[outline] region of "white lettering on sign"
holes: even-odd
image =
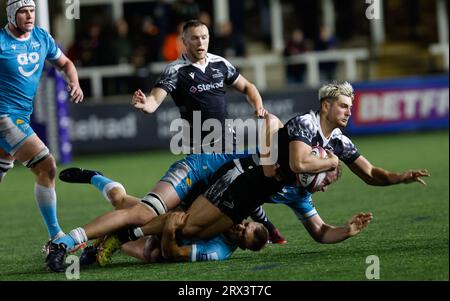
[[[436,88],[434,89],[413,90],[403,91],[392,91],[381,93],[362,93],[359,98],[358,109],[355,116],[358,123],[385,122],[419,119],[425,119],[433,115],[437,117],[443,117],[449,114],[449,93],[447,88]]]

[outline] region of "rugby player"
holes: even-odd
[[[79,84],[77,72],[75,66],[62,52],[50,34],[43,29],[35,26],[35,4],[33,0],[8,0],[6,4],[8,23],[0,32],[0,182],[4,179],[7,172],[14,167],[14,161],[17,160],[32,171],[35,175],[34,195],[41,213],[46,224],[50,240],[58,238],[64,234],[58,222],[57,213],[57,200],[55,188],[56,163],[48,148],[35,133],[30,125],[30,116],[33,111],[33,102],[46,59],[63,71],[67,78],[68,84],[67,88],[73,102],[78,103],[83,100],[83,92]]]
[[[244,250],[248,249],[254,251],[260,251],[266,244],[269,236],[267,230],[262,224],[255,222],[244,222],[236,225],[227,231],[212,238],[207,240],[191,240],[179,239],[175,232],[182,227],[185,221],[186,216],[184,212],[178,211],[170,213],[168,218],[165,223],[161,239],[159,236],[147,236],[135,241],[121,245],[120,241],[108,239],[108,246],[101,242],[84,249],[80,259],[80,264],[85,265],[91,264],[97,262],[101,267],[109,263],[110,255],[102,251],[106,249],[119,248],[126,254],[148,263],[172,261],[182,261],[187,262],[223,260],[228,260],[238,247]],[[110,246],[112,242],[117,246]]]

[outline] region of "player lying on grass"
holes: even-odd
[[[292,208],[312,237],[317,241],[321,243],[336,243],[346,239],[359,233],[368,223],[372,219],[372,215],[361,213],[352,217],[344,227],[335,227],[327,224],[321,219],[313,205],[311,192],[306,191],[304,188],[297,187],[296,193],[289,194],[288,191],[283,191],[265,200],[268,202],[279,203],[283,203]],[[51,269],[55,271],[64,271],[64,265],[55,266],[55,259],[59,259],[62,264],[66,249],[85,241],[99,237],[105,234],[104,232],[97,232],[94,234],[92,225],[96,223],[95,221],[82,228],[78,228],[73,230],[61,240],[62,246],[55,249],[60,251],[50,254],[48,260],[48,264]],[[109,262],[111,256],[120,246],[122,242],[137,239],[145,234],[148,226],[132,230],[121,231],[118,236],[110,236],[103,244],[101,250],[97,256],[100,265],[104,265]],[[126,195],[125,190],[121,184],[110,180],[103,193],[111,199],[122,199],[130,196]],[[330,184],[337,180],[341,172],[341,167],[327,173],[327,175],[316,189],[319,191],[325,191]],[[135,257],[142,259],[144,258],[143,240],[138,243],[125,244],[124,249],[131,254],[139,254]],[[116,210],[100,217],[97,221],[109,222],[117,228],[116,220],[119,213],[123,216],[126,216],[126,210]],[[202,218],[202,203],[196,199],[197,206],[193,206],[196,213],[192,213],[192,208],[187,209],[191,216],[190,221],[196,218]],[[164,218],[161,222],[161,231],[157,234],[162,234],[166,219]],[[203,214],[211,214],[207,205]],[[107,178],[98,174],[93,177],[102,177],[106,181]],[[150,255],[146,251],[145,256]],[[92,172],[85,170],[85,173]],[[231,225],[229,229],[234,229]],[[235,226],[240,224],[236,222]]]
[[[176,233],[184,224],[187,216],[184,212],[179,211],[169,213],[163,229],[161,238],[155,235],[142,237],[141,239],[121,245],[115,240],[108,240],[109,244],[105,245],[103,241],[96,240],[93,245],[84,249],[80,259],[80,265],[86,265],[98,262],[101,267],[109,262],[109,256],[103,250],[121,248],[122,251],[128,255],[149,263],[168,261],[186,261],[190,262],[199,261],[224,260],[228,260],[238,247],[244,250],[248,249],[254,251],[259,251],[265,246],[268,240],[268,231],[262,224],[255,222],[248,222],[246,221],[236,225],[223,233],[206,240],[187,240],[178,238]],[[117,245],[110,245],[114,243]]]

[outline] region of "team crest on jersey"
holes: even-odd
[[[36,42],[31,42],[31,46],[34,50],[35,49],[40,47],[40,43]]]
[[[194,79],[195,75],[195,73],[194,72],[190,72],[189,74],[192,79]]]
[[[215,72],[212,76],[214,78],[220,78],[224,77],[223,73],[220,70],[215,68],[211,68],[212,71]]]

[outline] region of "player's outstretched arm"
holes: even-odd
[[[63,71],[66,77],[68,84],[67,89],[70,95],[71,101],[75,103],[83,102],[84,95],[79,83],[78,73],[74,64],[66,55],[62,54],[56,61],[55,64],[58,69]]]
[[[337,243],[347,239],[360,233],[369,223],[373,217],[372,213],[359,213],[350,219],[345,226],[341,227],[337,227],[327,224],[321,219],[319,215],[316,215],[307,220],[302,223],[314,240],[320,243],[324,244],[328,244]]]
[[[414,170],[409,170],[402,173],[397,173],[388,171],[382,168],[376,167],[371,164],[367,159],[361,156],[351,164],[349,166],[350,169],[365,182],[370,185],[377,186],[385,186],[399,184],[403,183],[406,184],[418,182],[426,186],[426,182],[421,178],[426,177],[430,177],[430,173],[426,169]]]
[[[135,92],[130,102],[133,107],[140,110],[145,113],[150,114],[156,111],[156,110],[160,105],[167,95],[167,92],[163,89],[155,87],[151,91],[149,96],[147,96],[139,89]]]
[[[237,90],[246,95],[249,102],[253,107],[255,111],[254,113],[256,117],[265,117],[268,112],[263,105],[262,98],[260,94],[255,85],[250,82],[244,77],[240,74],[233,87]]]
[[[173,212],[169,214],[166,220],[163,231],[161,240],[161,244],[162,256],[166,259],[172,261],[190,261],[191,246],[187,245],[179,246],[176,240],[176,231],[184,226],[186,222],[188,215],[183,212]]]

